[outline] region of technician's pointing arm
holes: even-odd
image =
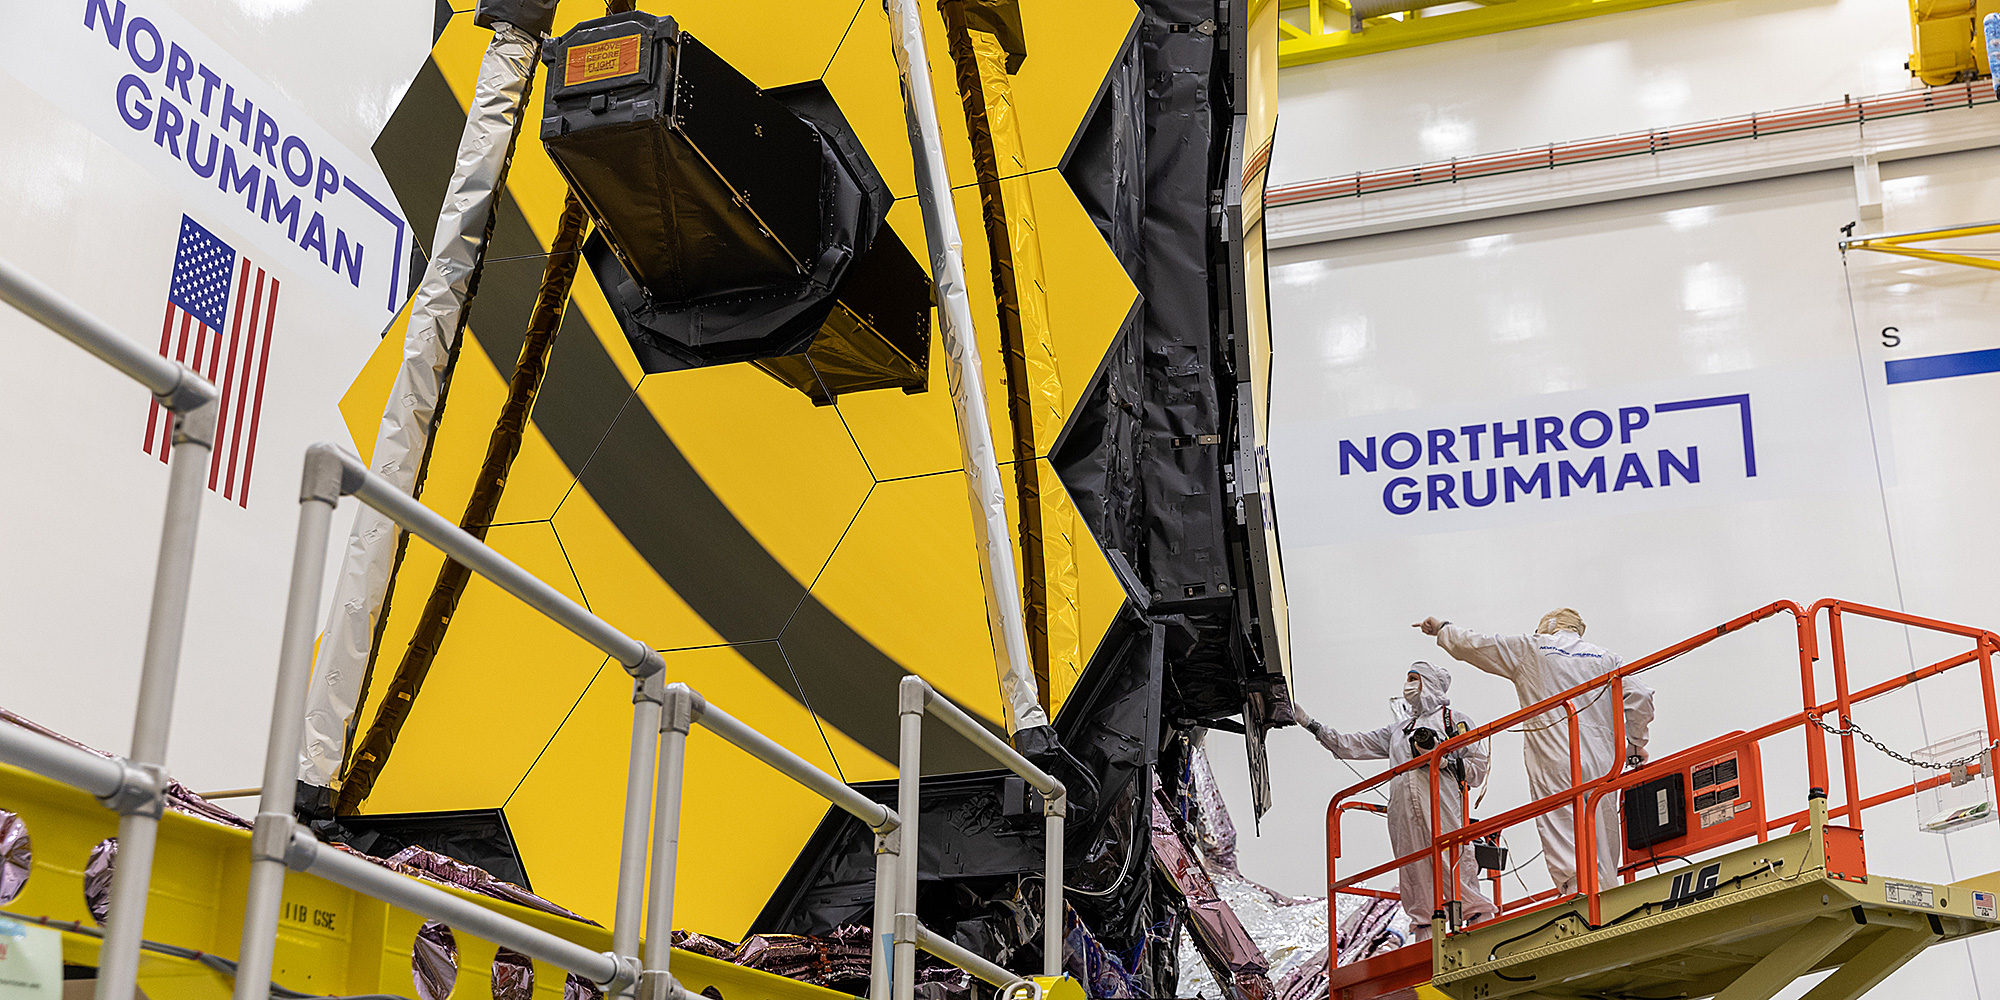
[[[1446,623],[1436,633],[1437,645],[1455,658],[1484,671],[1511,680],[1517,679],[1522,664],[1534,662],[1537,652],[1530,636],[1498,636],[1481,633],[1460,626]]]

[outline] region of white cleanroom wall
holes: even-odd
[[[101,19],[86,29],[84,0],[0,4],[11,23],[36,26],[32,48],[0,66],[0,254],[150,350],[159,342],[184,214],[277,281],[279,289],[255,442],[254,486],[245,505],[210,491],[204,505],[168,761],[172,774],[198,790],[254,786],[271,700],[287,560],[295,530],[300,459],[308,442],[350,437],[336,404],[377,343],[389,316],[365,316],[340,298],[349,286],[257,214],[207,201],[215,188],[154,138],[118,121],[117,89],[126,73],[148,80],[156,103],[163,89],[123,46],[111,48]],[[0,655],[0,704],[96,748],[128,751],[168,467],[143,450],[150,400],[144,391],[13,310],[0,309],[0,349],[10,381],[11,420],[0,454],[11,474],[0,478]],[[385,0],[126,0],[124,31],[139,33],[143,63],[151,40],[136,18],[186,49],[289,131],[309,135],[313,155],[372,185],[369,147],[432,43],[433,7]],[[368,237],[367,274],[393,259],[386,226]],[[196,75],[185,115],[199,116],[202,80]],[[368,305],[385,305],[386,281],[369,286]],[[319,204],[306,194],[301,233]]]
[[[1425,658],[1453,669],[1453,707],[1482,721],[1518,706],[1510,684],[1453,661],[1408,625],[1432,613],[1481,630],[1527,632],[1550,607],[1579,608],[1594,640],[1632,659],[1775,600],[1838,597],[2000,628],[1999,544],[1986,529],[2000,456],[2000,373],[1886,384],[1885,361],[2000,346],[1990,320],[2000,275],[1964,267],[1837,251],[1840,228],[1857,216],[1852,172],[1829,172],[1277,250],[1271,274],[1275,350],[1271,456],[1291,598],[1297,696],[1316,716],[1343,731],[1385,725],[1409,661]],[[1779,621],[1727,639],[1656,670],[1655,757],[1798,709],[1799,683],[1791,628]],[[1324,809],[1331,794],[1357,779],[1303,734],[1284,730],[1271,737],[1277,806],[1238,850],[1244,872],[1288,893],[1323,893]],[[2000,218],[2000,153],[1981,151],[1905,161],[1884,172],[1887,230]],[[2000,869],[2000,825],[1941,835],[1917,832],[1914,806],[1900,802],[1867,815],[1869,868],[1943,882]],[[1979,726],[1976,672],[1962,671],[1858,709],[1861,726],[1904,752]],[[2000,946],[1980,940],[1935,949],[1883,987],[1949,997],[2000,987]],[[1958,649],[1885,625],[1849,626],[1851,677],[1865,686]],[[1804,807],[1802,741],[1794,735],[1765,743],[1773,815]],[[1496,739],[1488,814],[1527,800],[1519,735]],[[1386,836],[1356,818],[1342,868],[1349,873],[1388,858]],[[1862,746],[1861,783],[1871,792],[1909,783],[1910,769]],[[1493,423],[1510,435],[1525,419],[1531,442],[1493,460]],[[1519,485],[1508,497],[1506,470],[1528,479],[1547,461],[1551,496]],[[1517,865],[1539,847],[1525,826],[1509,836]],[[1659,461],[1663,450],[1684,462],[1697,450],[1699,482]],[[1544,451],[1534,451],[1537,417],[1560,418]],[[1671,403],[1747,398],[1752,427],[1735,404],[1674,408]],[[1509,894],[1549,884],[1535,861]],[[1238,756],[1216,748],[1217,771],[1240,771]],[[1222,774],[1223,791],[1241,799],[1241,775]],[[1899,327],[1900,347],[1882,346],[1886,326]]]

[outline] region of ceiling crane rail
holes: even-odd
[[[1727,118],[1423,163],[1271,186],[1265,204],[1271,208],[1424,186],[1643,155],[1829,127],[1856,126],[1885,119],[1946,110],[1970,108],[1997,103],[1993,88],[1979,82],[1963,83]]]
[[[1351,5],[1345,0],[1282,0],[1281,10],[1305,10],[1302,26],[1297,16],[1280,19],[1279,65],[1289,67],[1404,48],[1659,6],[1680,0],[1475,0],[1483,5],[1472,9],[1424,15],[1418,9],[1456,2],[1452,0],[1357,0]]]

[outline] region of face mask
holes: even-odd
[[[1406,680],[1403,690],[1404,699],[1413,704],[1417,702],[1422,690],[1422,682],[1420,678],[1411,678]]]

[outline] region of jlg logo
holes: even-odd
[[[1713,895],[1719,882],[1720,862],[1705,866],[1697,872],[1682,872],[1676,875],[1672,881],[1669,896],[1662,909],[1670,909],[1707,898]]]

